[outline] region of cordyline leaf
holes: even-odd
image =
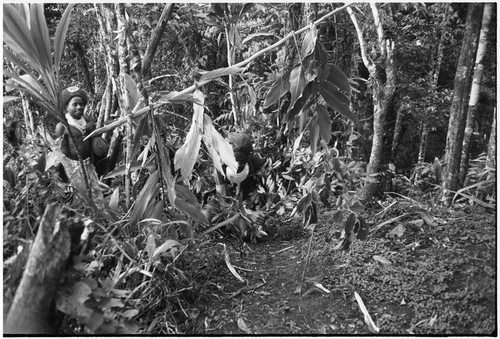
[[[45,90],[37,80],[33,78],[33,76],[29,74],[25,74],[18,76],[7,71],[6,70],[5,74],[11,76],[11,78],[7,79],[5,83],[5,90],[6,92],[10,92],[14,90],[18,87],[15,83],[21,84],[24,83],[29,84],[32,89],[39,93],[43,95],[44,90]],[[17,80],[22,80],[23,82],[22,83]]]
[[[302,67],[301,63],[293,68],[290,74],[290,87],[291,99],[290,103],[291,103],[290,107],[293,107],[298,98],[302,95],[304,88],[306,84],[306,80],[303,73]]]
[[[33,68],[38,69],[40,68],[38,52],[35,44],[28,28],[28,25],[26,21],[17,11],[12,5],[4,4],[3,9],[3,17],[4,25],[3,23],[4,32],[3,39],[4,43],[23,59],[25,59]]]
[[[267,108],[276,102],[285,94],[289,91],[290,85],[290,76],[291,70],[289,70],[281,77],[274,82],[267,94],[264,103],[263,108]]]
[[[60,61],[63,53],[65,40],[69,24],[70,14],[74,6],[74,4],[69,3],[60,20],[56,30],[54,41],[54,66],[56,73],[56,77],[59,78],[60,65]]]
[[[319,91],[322,96],[327,104],[336,111],[345,117],[351,120],[356,124],[358,120],[358,117],[352,113],[346,105],[341,101],[344,101],[345,95],[341,93],[336,89],[335,89],[333,85],[327,82],[325,82],[318,86]],[[342,96],[338,96],[337,94],[342,94]]]
[[[202,75],[199,81],[205,81],[215,79],[223,76],[232,75],[243,71],[246,69],[243,67],[233,66],[229,66],[231,67],[222,68],[210,71]]]
[[[330,142],[331,138],[331,124],[332,124],[330,116],[328,112],[327,108],[322,105],[318,104],[317,106],[316,104],[316,113],[318,117],[319,129],[321,130],[319,131],[322,138],[327,144]]]
[[[341,71],[337,66],[333,64],[329,64],[329,74],[327,78],[327,81],[331,83],[341,90],[347,93],[351,93],[351,89],[349,81],[347,77],[344,72]]]
[[[41,65],[47,70],[51,70],[52,66],[50,41],[49,38],[48,29],[43,11],[43,4],[39,3],[32,3],[30,6],[30,30],[34,41],[36,46],[39,53],[40,61]]]
[[[303,40],[301,52],[302,53],[302,57],[304,57],[308,55],[313,52],[316,44],[317,36],[317,31],[316,27],[312,22],[308,31],[305,35]]]

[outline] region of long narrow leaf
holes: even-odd
[[[45,18],[43,10],[43,3],[31,3],[30,6],[30,20],[31,24],[30,29],[31,34],[36,46],[40,60],[40,66],[48,71],[52,70],[51,50],[48,29]]]
[[[344,72],[341,71],[337,66],[333,64],[329,64],[329,70],[330,72],[327,78],[327,81],[333,84],[337,87],[343,91],[347,93],[350,93],[351,89],[349,81],[347,77]]]
[[[320,133],[321,136],[326,143],[327,144],[330,142],[332,133],[331,130],[331,124],[332,124],[330,116],[326,107],[322,105],[318,104],[317,106],[316,104],[316,113],[318,117]]]
[[[143,215],[150,202],[155,198],[159,191],[160,185],[158,181],[159,177],[159,171],[157,170],[148,178],[144,186],[138,196],[130,219],[130,224],[135,225]]]
[[[4,22],[3,26],[4,30],[4,43],[23,59],[24,59],[35,68],[39,70],[40,66],[38,61],[39,57],[35,44],[33,40],[26,21],[17,11],[14,7],[6,3],[3,8],[3,18]]]
[[[56,78],[59,78],[60,62],[63,52],[66,35],[68,29],[69,23],[70,14],[75,4],[69,3],[60,20],[56,30],[54,41],[54,66],[56,73]]]
[[[202,75],[200,79],[200,81],[210,80],[218,78],[223,76],[232,75],[238,73],[239,73],[245,70],[245,68],[243,67],[229,66],[231,67],[222,68],[210,71]]]
[[[319,91],[322,96],[327,104],[336,111],[346,118],[350,119],[356,124],[358,120],[358,117],[350,111],[348,107],[343,103],[343,99],[345,96],[337,90],[332,85],[327,82],[325,82],[318,86]],[[342,97],[337,94],[342,94]]]
[[[299,64],[293,68],[290,74],[290,84],[291,102],[290,100],[291,105],[289,106],[293,107],[293,106],[298,99],[302,94],[303,91],[306,84],[306,80],[304,74],[303,75],[302,65]]]

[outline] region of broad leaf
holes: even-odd
[[[259,37],[276,36],[272,33],[252,33],[254,34],[250,34],[243,39],[241,43],[242,45],[245,44],[251,40],[256,38]]]
[[[306,80],[303,73],[302,67],[303,66],[299,64],[293,68],[290,74],[290,87],[291,99],[290,103],[291,103],[290,107],[293,107],[298,98],[301,96],[303,91],[306,84]]]
[[[109,206],[112,211],[117,212],[118,212],[119,196],[119,187],[116,187],[112,194],[110,198]]]
[[[281,77],[274,82],[267,94],[264,103],[263,108],[267,108],[276,102],[285,94],[289,91],[290,87],[290,76],[291,70],[289,70]]]
[[[200,208],[200,205],[195,195],[185,186],[183,186],[179,184],[175,184],[175,189],[177,196],[185,200],[185,201],[198,208]]]
[[[344,104],[346,96],[340,92],[331,84],[327,82],[323,82],[318,86],[319,92],[322,96],[327,104],[336,111],[345,117],[351,120],[356,124],[359,118],[351,112],[348,107]]]
[[[329,74],[327,78],[327,81],[331,83],[337,87],[338,88],[347,93],[351,93],[351,87],[348,79],[344,72],[341,71],[337,66],[333,64],[329,64]]]
[[[136,200],[130,219],[130,224],[134,225],[143,217],[144,213],[149,205],[156,197],[160,189],[159,176],[159,170],[150,175],[141,191],[140,192]]]

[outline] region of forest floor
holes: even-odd
[[[221,335],[282,334],[292,335],[371,334],[353,292],[359,293],[374,322],[380,329],[379,334],[396,335],[442,334],[451,335],[491,335],[497,332],[496,267],[496,214],[464,206],[451,209],[437,208],[431,211],[431,223],[425,222],[415,213],[377,228],[382,222],[403,214],[409,206],[398,202],[383,215],[374,213],[367,219],[372,228],[366,241],[355,240],[348,252],[332,250],[338,240],[326,241],[325,236],[331,229],[333,213],[322,209],[311,243],[309,264],[305,262],[309,248],[310,235],[298,232],[287,241],[283,236],[248,244],[244,257],[225,240],[230,262],[247,283],[236,280],[222,260],[213,270],[203,297],[198,300],[195,315],[195,334]],[[288,225],[280,225],[283,235],[299,229],[302,220],[297,218]],[[298,294],[304,273],[302,293]],[[325,288],[316,287],[315,282]]]

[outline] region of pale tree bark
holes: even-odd
[[[126,128],[126,155],[125,163],[126,167],[125,178],[125,187],[126,207],[130,209],[131,199],[131,170],[133,142],[133,123],[131,115],[132,113],[129,97],[127,93],[126,78],[130,71],[129,64],[129,58],[127,46],[128,20],[127,22],[125,11],[125,5],[122,3],[115,3],[115,10],[118,24],[117,27],[118,31],[117,48],[118,56],[120,67],[119,81],[115,82],[118,88],[120,106],[122,113],[127,119]]]
[[[459,176],[462,147],[466,118],[466,114],[471,84],[471,79],[480,31],[484,4],[476,3],[470,3],[467,14],[466,27],[454,82],[454,92],[453,92],[445,151],[445,164],[442,201],[448,203],[451,193],[459,188]]]
[[[487,38],[493,10],[493,3],[485,3],[480,34],[477,50],[473,75],[469,102],[468,107],[466,124],[462,149],[462,153],[460,167],[460,176],[459,181],[461,186],[465,181],[466,175],[467,175],[473,130],[481,88],[484,65],[483,64],[483,59],[486,53],[487,43]]]
[[[393,54],[394,50],[394,42],[386,38],[383,23],[380,18],[379,11],[375,4],[371,2],[370,6],[374,20],[372,27],[376,33],[377,40],[369,43],[374,46],[375,56],[368,53],[369,48],[368,43],[363,35],[363,30],[360,26],[357,18],[352,10],[349,6],[347,10],[355,27],[360,45],[362,59],[370,75],[370,82],[372,90],[374,111],[373,132],[373,141],[369,161],[367,167],[367,174],[373,177],[380,169],[383,146],[383,137],[385,122],[385,118],[395,90],[395,84],[396,80]],[[362,201],[368,201],[372,197],[376,190],[378,181],[374,180],[366,185],[361,198]],[[377,57],[377,64],[373,61]]]
[[[497,150],[496,143],[496,109],[495,107],[493,115],[493,119],[491,129],[488,145],[487,155],[487,159],[486,163],[488,167],[492,168],[496,168],[496,154]]]

